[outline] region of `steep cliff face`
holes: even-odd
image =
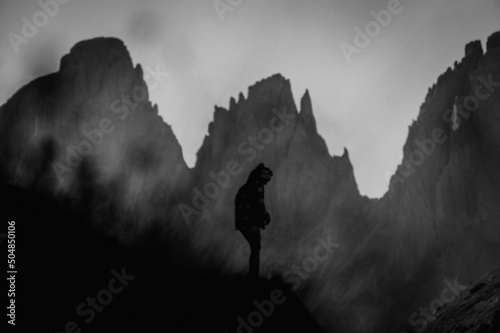
[[[75,191],[76,181],[87,168],[97,172],[94,178],[95,184],[104,187],[119,183],[119,187],[113,195],[123,206],[132,209],[146,207],[157,209],[151,202],[160,202],[164,204],[173,198],[180,185],[185,185],[188,169],[183,159],[181,148],[171,129],[159,116],[157,106],[152,106],[148,99],[148,85],[159,85],[165,78],[157,75],[160,82],[151,80],[147,84],[142,76],[151,77],[150,73],[145,74],[139,65],[134,67],[128,52],[122,41],[112,38],[97,38],[76,44],[62,59],[59,72],[37,79],[22,88],[1,108],[0,115],[1,136],[0,153],[2,161],[2,172],[9,182],[22,185],[48,188],[52,191],[62,190],[77,195]]]
[[[436,186],[436,231],[439,243],[446,249],[445,254],[446,262],[444,270],[452,272],[470,281],[474,280],[491,268],[492,263],[499,258],[500,250],[500,168],[500,47],[493,36],[488,42],[488,49],[469,78],[469,88],[464,94],[458,95],[454,107],[455,122],[451,123],[449,161],[445,166]]]
[[[392,276],[389,281],[397,282],[385,291],[392,290],[400,311],[409,313],[401,317],[411,329],[420,328],[410,316],[413,311],[417,311],[422,304],[426,304],[441,290],[443,278],[457,279],[466,283],[473,281],[493,267],[500,258],[499,228],[500,214],[500,145],[499,122],[500,71],[500,52],[497,33],[488,39],[488,50],[484,54],[480,42],[473,42],[467,45],[464,59],[445,72],[428,92],[417,119],[411,126],[404,150],[403,162],[391,180],[390,189],[382,199],[373,201],[366,218],[376,225],[375,236],[367,239],[367,244],[381,238],[376,247],[378,253],[383,255],[382,263],[376,263],[389,270]],[[380,274],[371,278],[381,282]]]
[[[484,55],[479,41],[467,45],[465,58],[440,77],[437,83],[429,92],[417,120],[410,128],[410,132],[404,148],[404,159],[392,181],[391,188],[384,198],[379,202],[377,207],[392,224],[401,226],[405,239],[415,239],[411,250],[417,259],[430,250],[441,256],[442,264],[439,268],[441,273],[454,274],[470,281],[490,268],[498,258],[500,242],[500,205],[500,176],[498,172],[500,164],[499,105],[500,87],[500,50],[495,35],[488,39],[488,50]]]

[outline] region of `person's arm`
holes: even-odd
[[[264,223],[263,230],[270,222],[270,215],[266,209],[265,205],[264,186],[260,186],[259,197],[259,205]]]

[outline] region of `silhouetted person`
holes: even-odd
[[[240,231],[248,242],[250,246],[251,253],[249,263],[249,276],[256,278],[259,276],[261,240],[260,229],[264,229],[270,222],[270,216],[265,207],[264,198],[264,185],[268,183],[274,173],[262,163],[251,172],[246,182],[239,190],[236,195],[235,202],[235,229]]]

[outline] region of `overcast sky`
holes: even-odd
[[[445,69],[463,57],[465,44],[478,38],[484,42],[490,34],[500,29],[500,0],[401,0],[398,13],[392,15],[391,22],[372,38],[369,46],[352,55],[349,64],[340,47],[341,43],[354,45],[355,27],[363,29],[372,18],[370,12],[388,9],[388,0],[221,0],[222,4],[242,2],[220,15],[215,9],[213,0],[98,0],[70,0],[25,44],[20,45],[16,54],[8,38],[10,32],[22,36],[23,16],[33,23],[33,17],[41,8],[37,0],[0,1],[0,104],[21,85],[38,76],[57,71],[60,59],[78,41],[100,36],[115,36],[125,41],[135,63],[168,71],[170,75],[151,95],[152,102],[157,103],[164,120],[171,125],[182,146],[186,162],[192,166],[213,115],[214,105],[228,106],[229,98],[243,92],[246,97],[248,86],[277,72],[291,80],[295,100],[298,107],[304,91],[309,88],[320,134],[325,138],[331,154],[341,154],[344,146],[348,148],[361,193],[378,198],[388,189],[388,175],[393,174],[402,157],[402,149],[409,126],[416,117],[428,89]]]

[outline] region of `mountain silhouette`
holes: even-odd
[[[22,200],[35,204],[43,195],[60,215],[55,224],[26,217],[26,230],[57,230],[58,238],[82,228],[91,235],[74,243],[55,243],[82,256],[96,244],[103,247],[99,253],[118,253],[103,262],[100,273],[106,276],[105,268],[128,257],[120,254],[132,252],[133,267],[147,276],[130,300],[151,301],[143,296],[157,293],[152,286],[170,277],[180,288],[161,289],[151,306],[140,310],[125,301],[113,316],[128,306],[152,320],[163,315],[162,300],[174,292],[173,301],[188,302],[186,295],[200,294],[201,304],[193,310],[177,309],[178,332],[186,327],[228,329],[237,322],[208,309],[214,292],[206,290],[211,286],[233,296],[245,281],[241,276],[246,268],[249,249],[242,236],[234,231],[234,197],[252,169],[261,162],[273,170],[274,176],[266,188],[266,207],[273,221],[262,235],[262,277],[280,279],[293,264],[301,264],[313,256],[319,239],[327,239],[341,246],[302,279],[290,297],[298,296],[291,312],[308,327],[319,329],[304,309],[300,308],[300,300],[326,332],[398,332],[415,328],[409,319],[411,314],[441,291],[443,279],[458,280],[468,284],[489,271],[500,260],[500,153],[499,140],[500,32],[489,37],[485,52],[479,40],[466,45],[464,58],[446,70],[428,92],[403,146],[403,159],[392,178],[387,193],[378,200],[360,195],[347,148],[341,156],[332,156],[317,129],[313,108],[313,92],[305,91],[299,106],[295,105],[290,81],[278,73],[252,85],[246,93],[230,99],[228,108],[217,106],[193,168],[188,168],[172,128],[166,124],[148,98],[145,68],[134,66],[124,43],[114,38],[98,38],[78,43],[62,58],[59,71],[36,79],[23,87],[0,108],[0,172],[6,193],[17,193],[8,206],[17,207]],[[276,286],[289,288],[277,281],[264,279],[257,292],[265,293]],[[92,263],[73,268],[81,274],[90,274]],[[210,324],[191,323],[184,327],[182,323],[206,317]],[[207,281],[186,293],[189,286],[197,284],[196,275]],[[236,312],[253,303],[237,301]],[[68,218],[68,230],[55,227]],[[40,216],[50,217],[44,207]],[[231,307],[218,304],[229,313]]]

